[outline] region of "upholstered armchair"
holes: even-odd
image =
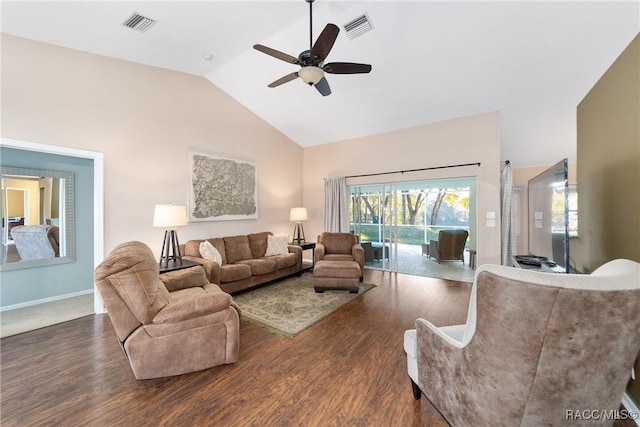
[[[119,341],[137,380],[177,375],[237,361],[239,352],[239,309],[230,295],[220,290],[218,286],[208,282],[203,267],[197,267],[160,274],[158,262],[149,248],[141,242],[129,242],[116,247],[106,259],[96,268],[94,275],[97,287],[107,309]]]
[[[442,261],[462,261],[464,265],[464,250],[468,234],[468,230],[440,230],[437,241],[431,239],[428,251],[429,256],[434,257],[439,263]]]
[[[51,225],[22,225],[13,227],[10,232],[16,248],[21,260],[30,260],[59,257],[59,227]]]
[[[360,270],[360,282],[363,278],[364,268],[364,250],[358,241],[356,235],[349,233],[324,232],[318,236],[314,256],[315,263],[322,260],[333,261],[355,261],[359,264]]]
[[[567,420],[567,411],[590,410],[613,411],[619,408],[640,344],[640,264],[627,260],[613,260],[588,275],[552,274],[487,264],[477,270],[472,290],[466,325],[437,327],[424,319],[416,320],[416,328],[405,332],[404,346],[407,356],[407,367],[416,400],[423,393],[452,426],[502,425],[538,426],[565,425],[612,425],[608,419]]]

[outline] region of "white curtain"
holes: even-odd
[[[346,178],[342,177],[325,178],[325,195],[324,218],[324,231],[331,232],[349,232],[349,199],[348,188],[346,182]]]
[[[514,207],[514,198],[512,168],[508,160],[502,172],[501,185],[501,261],[502,265],[511,265],[511,260],[516,251],[516,213]]]

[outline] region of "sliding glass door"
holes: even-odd
[[[395,272],[434,277],[450,278],[442,275],[457,274],[455,269],[464,274],[453,279],[468,280],[474,271],[467,267],[467,271],[462,271],[466,265],[462,263],[442,265],[429,257],[429,248],[431,241],[437,241],[439,230],[460,229],[469,231],[469,238],[466,243],[466,249],[475,249],[475,178],[457,178],[452,179],[359,185],[349,187],[351,200],[350,211],[351,231],[358,235],[365,250],[365,267]],[[467,259],[468,267],[468,252],[464,252]]]

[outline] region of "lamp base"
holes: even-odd
[[[179,243],[177,233],[175,230],[166,230],[165,232],[161,255],[159,262],[161,268],[162,267],[167,268],[170,261],[175,265],[182,265],[182,260],[181,255],[179,249]]]
[[[303,227],[301,222],[296,222],[294,229],[292,242],[300,244],[301,243],[306,243]]]

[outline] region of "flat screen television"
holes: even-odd
[[[530,255],[539,258],[542,264],[555,272],[570,272],[569,255],[569,215],[568,160],[564,159],[535,177],[528,181],[528,218],[529,240],[528,250]]]

